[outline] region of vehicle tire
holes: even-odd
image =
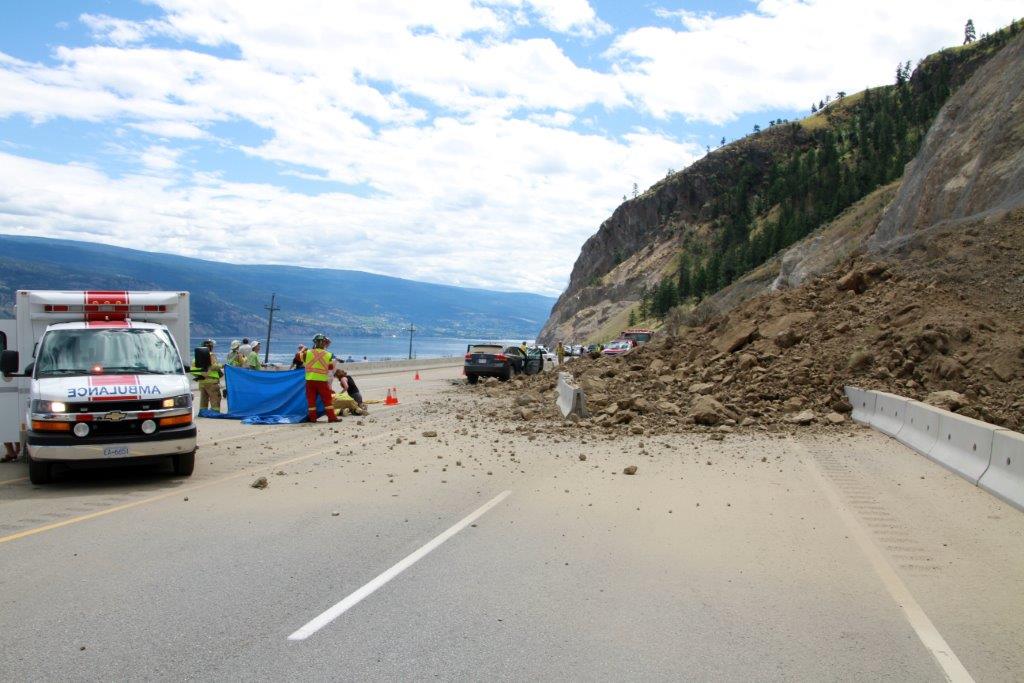
[[[479,378],[477,374],[467,374],[466,376],[468,384],[477,384]]]
[[[29,457],[29,479],[32,484],[39,485],[50,483],[52,480],[52,467],[51,462],[34,460]]]
[[[175,475],[188,477],[193,474],[195,463],[195,451],[190,453],[180,454],[172,456],[172,462]]]
[[[512,378],[513,372],[513,368],[510,366],[506,366],[499,378],[502,381],[508,381]]]

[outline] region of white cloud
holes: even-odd
[[[688,138],[639,128],[640,111],[719,121],[765,107],[803,107],[829,92],[888,81],[896,62],[956,41],[968,4],[917,3],[765,1],[739,18],[660,12],[678,25],[635,29],[615,38],[606,64],[596,54],[583,65],[568,56],[566,40],[581,45],[611,29],[586,0],[378,0],[263,2],[248,0],[153,0],[164,15],[140,23],[96,14],[81,17],[97,44],[56,48],[43,64],[0,54],[0,118],[19,114],[39,124],[60,116],[109,126],[115,140],[102,145],[112,159],[90,159],[90,165],[49,163],[0,152],[0,231],[75,238],[80,229],[92,240],[238,262],[268,262],[348,267],[439,282],[558,293],[579,248],[636,181],[642,188],[702,153]],[[216,168],[216,154],[182,156],[190,150],[236,151],[281,173],[276,184],[231,182],[233,168]],[[999,26],[1010,4],[997,0],[970,9],[981,32]],[[304,235],[325,235],[346,254],[344,263],[334,262],[331,249],[309,254]],[[624,123],[634,128],[629,134],[597,133]],[[297,184],[311,194],[286,189]]]
[[[178,167],[178,160],[183,150],[170,148],[162,145],[152,145],[145,149],[139,156],[141,163],[147,168],[156,171],[167,171],[172,170]]]
[[[632,30],[616,38],[607,55],[616,62],[623,86],[639,104],[659,118],[674,115],[720,123],[744,113],[768,109],[806,109],[814,101],[840,90],[851,92],[892,81],[897,62],[916,59],[942,47],[959,44],[967,17],[972,17],[980,32],[999,29],[1020,14],[1020,3],[1010,0],[990,0],[984,3],[920,0],[893,2],[889,0],[761,0],[752,12],[723,17],[676,10],[658,10],[659,17],[679,19],[682,28],[646,27]]]

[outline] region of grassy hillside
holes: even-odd
[[[282,310],[275,316],[275,328],[285,333],[306,334],[320,329],[343,335],[375,334],[398,331],[412,321],[427,336],[534,337],[553,304],[552,298],[526,293],[497,292],[430,284],[354,271],[277,266],[241,266],[80,242],[0,235],[0,315],[11,316],[16,289],[139,289],[184,290],[192,292],[192,319],[194,334],[228,334],[265,325],[267,304],[273,291]]]

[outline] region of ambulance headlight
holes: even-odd
[[[34,400],[32,408],[32,412],[37,413],[62,413],[67,411],[67,407],[65,403],[60,401],[56,401]]]
[[[156,430],[156,423],[152,420],[144,420],[141,425],[141,430],[144,434],[149,435],[153,434]]]
[[[190,393],[164,399],[162,403],[162,408],[169,408],[190,407],[192,402],[192,397]]]

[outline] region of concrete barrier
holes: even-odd
[[[875,409],[875,392],[864,390],[850,386],[845,387],[847,396],[853,408],[851,417],[856,422],[863,424],[869,424]]]
[[[898,437],[901,442],[923,455],[927,455],[933,448],[938,438],[940,415],[942,411],[931,406],[909,399],[906,404],[904,423]]]
[[[874,428],[894,438],[898,438],[905,421],[906,407],[908,399],[886,392],[873,392],[875,396],[875,409],[869,420],[869,424]]]
[[[979,486],[990,493],[1002,499],[1020,510],[1024,511],[1024,435],[1001,429],[994,432],[990,465],[979,481]]]
[[[976,485],[989,466],[992,452],[993,436],[997,428],[992,425],[946,411],[940,411],[938,438],[931,450],[927,453],[927,457],[964,477]]]
[[[557,385],[558,395],[556,403],[564,418],[574,414],[580,417],[587,417],[588,413],[586,408],[584,392],[575,383],[572,376],[568,373],[560,372]]]

